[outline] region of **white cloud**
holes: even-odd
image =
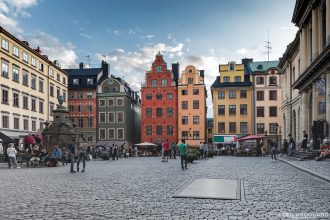
[[[130,29],[128,31],[128,35],[134,35],[136,32],[134,30]]]
[[[93,37],[92,36],[85,33],[80,33],[80,36],[84,37],[88,39],[92,39]]]
[[[3,3],[5,2],[0,1],[0,11],[1,11],[5,13],[9,13],[10,11],[9,6],[8,8],[7,4]]]
[[[22,30],[19,26],[18,22],[15,20],[1,13],[0,14],[0,22],[2,26],[10,32],[14,34],[17,34],[22,32]]]
[[[38,1],[39,0],[4,0],[6,3],[13,7],[17,8],[18,10],[23,9],[29,8],[29,7],[37,5]]]
[[[150,40],[156,36],[152,34],[150,34],[142,37],[144,39],[149,39]]]
[[[267,48],[266,48],[263,46],[256,46],[249,48],[245,48],[245,47],[237,49],[235,53],[239,55],[240,56],[239,59],[246,57],[248,58],[252,58],[256,61],[263,61],[267,60]],[[271,51],[270,52],[271,54]]]
[[[290,23],[290,24],[282,26],[281,27],[282,30],[296,31],[299,29],[292,23]]]

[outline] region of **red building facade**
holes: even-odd
[[[174,78],[173,72],[167,68],[167,64],[164,60],[162,54],[158,53],[154,62],[153,62],[151,70],[146,72],[145,83],[142,84],[141,91],[142,108],[141,109],[141,142],[149,142],[158,144],[163,142],[167,139],[171,142],[176,142],[178,130],[177,129],[178,120],[177,115],[177,87]]]

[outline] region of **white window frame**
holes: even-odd
[[[2,40],[1,47],[6,50],[8,51],[9,49],[9,44],[8,40],[7,40],[3,38]]]
[[[106,140],[107,134],[106,129],[104,128],[100,128],[99,131],[99,139],[102,140]],[[104,131],[105,133],[104,138],[101,138],[101,131]]]
[[[120,140],[124,140],[125,138],[125,133],[124,128],[117,128],[117,139]],[[123,137],[121,138],[120,139],[118,133],[119,135],[119,133],[119,130],[122,130],[123,132]]]
[[[19,48],[15,45],[13,45],[13,55],[17,57],[19,57]]]
[[[115,123],[116,121],[116,117],[115,112],[108,112],[108,119],[108,123]],[[113,121],[110,121],[110,116],[109,115],[112,114],[113,114]]]
[[[2,59],[1,66],[1,76],[3,76],[9,78],[9,63],[3,60]]]
[[[12,80],[19,83],[20,79],[19,71],[19,67],[13,65],[12,72]],[[15,76],[15,75],[17,75],[17,80]]]
[[[115,140],[116,139],[116,135],[115,128],[108,128],[108,139],[111,140]],[[110,130],[114,131],[113,132],[113,137],[110,137]]]
[[[32,120],[31,123],[31,130],[35,132],[36,130],[37,132],[37,125],[36,120]]]
[[[31,65],[35,67],[36,67],[36,59],[33,57],[31,57]]]
[[[27,52],[23,52],[23,61],[27,62],[28,64],[29,60],[29,54]]]
[[[106,116],[106,112],[99,112],[99,123],[106,123],[106,118],[107,120]],[[104,114],[105,115],[105,119],[104,122],[101,122],[101,114]]]
[[[124,123],[125,121],[125,117],[124,119],[125,116],[124,111],[117,111],[116,114],[117,123]],[[122,119],[123,117],[123,121],[120,122],[119,119],[119,114],[122,113],[123,115]]]
[[[14,116],[13,119],[13,129],[18,130],[19,130],[20,126],[20,118],[16,116]],[[15,128],[15,119],[18,119],[18,128]]]

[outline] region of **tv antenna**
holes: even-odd
[[[268,40],[264,42],[268,43],[267,44],[265,47],[267,48],[268,60],[269,62],[269,57],[270,51],[272,48],[271,46],[270,48],[269,34],[269,28],[268,30]]]
[[[91,68],[90,63],[90,55],[85,56],[87,57],[87,61],[89,66],[89,68]]]

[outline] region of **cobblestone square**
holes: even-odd
[[[181,170],[179,159],[171,160],[167,163],[161,163],[159,158],[131,158],[114,161],[91,161],[87,163],[86,173],[69,174],[69,166],[55,168],[15,169],[1,169],[0,175],[1,187],[1,200],[0,213],[1,219],[290,219],[286,213],[329,213],[330,195],[330,184],[279,161],[272,161],[267,157],[262,158],[250,157],[217,157],[212,159],[199,161],[189,166],[187,171]],[[173,194],[184,185],[197,178],[224,178],[241,180],[241,200],[216,200],[204,199],[172,198]]]

